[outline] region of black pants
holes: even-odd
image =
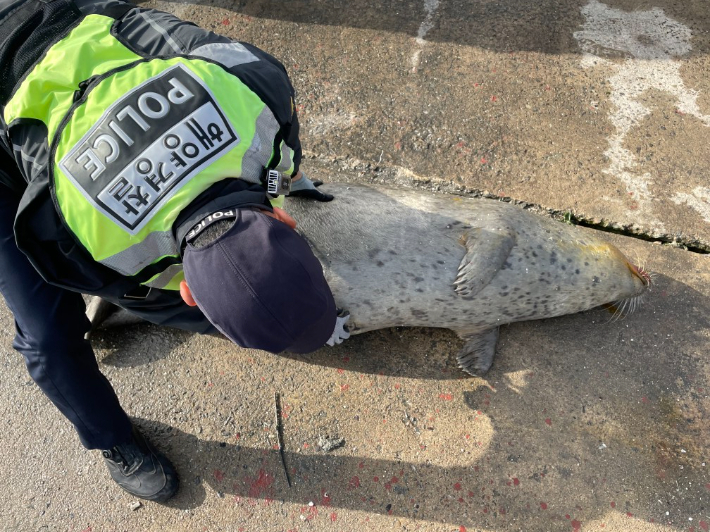
[[[108,380],[99,370],[91,345],[84,337],[90,326],[85,314],[85,304],[81,295],[46,283],[15,244],[13,225],[20,199],[19,195],[0,182],[0,291],[15,318],[16,334],[13,347],[22,354],[31,377],[45,394],[74,425],[83,445],[90,449],[107,449],[130,439],[131,424]],[[216,330],[196,307],[187,307],[176,292],[154,291],[143,301],[107,298],[149,321],[195,332],[216,334]],[[0,147],[0,172],[13,168],[4,151]]]
[[[16,247],[13,229],[13,222],[20,198],[6,186],[0,185],[0,290],[15,318],[16,334],[13,347],[22,354],[31,377],[47,396],[74,425],[84,447],[106,449],[130,439],[131,424],[112,387],[99,369],[91,345],[83,338],[91,325],[85,315],[84,301],[81,295],[49,285],[37,273],[26,258]]]

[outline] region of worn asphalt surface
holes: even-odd
[[[399,328],[368,333],[308,356],[287,357],[240,349],[225,340],[146,325],[107,329],[93,338],[99,364],[115,387],[124,406],[149,437],[172,458],[181,476],[181,492],[166,505],[137,502],[110,481],[98,451],[84,451],[71,427],[31,382],[20,356],[12,350],[13,316],[0,304],[0,462],[0,529],[11,531],[434,531],[665,531],[708,532],[710,528],[710,323],[710,271],[704,251],[710,250],[710,75],[710,7],[706,0],[539,0],[410,0],[217,1],[194,3],[154,1],[144,3],[269,51],[285,64],[297,89],[307,174],[325,181],[369,182],[526,202],[557,216],[623,232],[605,236],[631,258],[655,273],[654,285],[637,312],[617,321],[603,308],[556,319],[514,324],[501,329],[497,360],[486,378],[463,377],[453,357],[463,343],[450,331]],[[277,449],[274,393],[281,395],[285,457],[292,484],[289,488]]]

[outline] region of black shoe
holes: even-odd
[[[167,500],[177,492],[178,486],[178,479],[174,467],[166,457],[154,449],[134,426],[132,440],[128,443],[115,446],[111,449],[101,451],[112,478],[125,490],[134,496],[148,500],[162,502]]]

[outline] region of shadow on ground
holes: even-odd
[[[422,0],[380,0],[375,2],[364,0],[298,0],[287,2],[275,0],[234,1],[226,0],[191,1],[193,5],[219,7],[250,17],[282,20],[290,22],[372,30],[390,33],[403,33],[414,38],[426,27],[426,40],[434,42],[448,42],[460,45],[474,46],[498,52],[529,51],[550,54],[582,53],[572,35],[584,22],[581,10],[588,0],[544,0],[533,5],[518,0],[478,1],[453,0],[444,2],[426,2]],[[690,0],[680,3],[670,0],[618,0],[606,2],[609,6],[629,12],[659,8],[663,9],[666,15],[691,27],[694,33],[706,33],[710,28],[710,17],[704,0]],[[692,53],[707,53],[707,49],[698,46]]]
[[[442,404],[435,421],[420,424],[421,434],[414,436],[406,423],[389,428],[390,438],[401,439],[402,455],[414,456],[413,446],[421,448],[420,459],[389,458],[387,452],[352,452],[348,446],[326,453],[316,447],[299,449],[291,435],[299,430],[296,417],[285,421],[286,447],[285,458],[293,485],[289,488],[277,449],[240,445],[232,438],[206,439],[154,420],[139,420],[150,437],[174,459],[183,480],[180,494],[168,505],[181,509],[198,507],[205,500],[207,487],[221,497],[231,497],[243,516],[264,506],[297,503],[306,521],[326,512],[335,520],[339,509],[407,517],[467,527],[486,527],[525,522],[528,530],[569,530],[570,525],[618,518],[660,522],[687,527],[688,517],[703,518],[709,485],[703,463],[708,459],[708,405],[702,347],[708,339],[710,309],[704,296],[683,283],[661,275],[639,312],[618,321],[610,321],[611,315],[602,309],[556,319],[510,325],[502,331],[498,358],[486,380],[466,378],[452,383],[452,400]],[[457,340],[438,330],[392,330],[369,333],[336,349],[334,354],[318,353],[307,362],[269,358],[277,367],[282,363],[298,366],[304,380],[294,384],[296,390],[310,385],[335,416],[341,415],[312,372],[333,357],[351,372],[370,371],[416,381],[457,377],[461,375],[442,375],[441,367],[451,363],[447,342]],[[386,442],[377,439],[377,427],[369,426],[369,436],[341,431],[347,441],[368,438],[386,447]],[[342,396],[338,402],[352,401],[356,409],[374,400]],[[452,419],[466,419],[455,426],[443,423],[448,408]],[[440,455],[427,455],[427,446],[443,445]],[[490,438],[482,438],[481,424],[491,424]],[[124,345],[113,355],[115,363],[131,345]]]

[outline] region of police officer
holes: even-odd
[[[179,484],[172,464],[135,429],[106,378],[101,374],[85,334],[90,327],[81,293],[99,296],[150,321],[202,333],[218,331],[240,345],[275,352],[306,352],[347,339],[346,316],[339,316],[321,268],[305,241],[292,229],[295,224],[279,207],[286,192],[328,202],[332,199],[299,171],[301,155],[293,88],[281,63],[259,49],[201,29],[169,14],[113,0],[0,0],[0,290],[16,320],[15,348],[23,355],[31,377],[74,426],[84,447],[101,450],[112,478],[134,496],[163,502],[175,493]]]

